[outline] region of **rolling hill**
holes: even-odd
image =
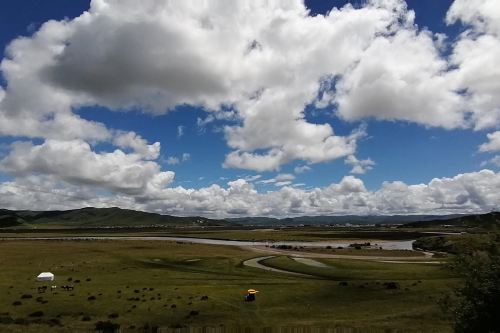
[[[489,212],[491,213],[472,215],[462,216],[451,218],[444,220],[437,220],[419,221],[408,223],[401,227],[414,227],[418,228],[429,227],[454,226],[459,227],[468,227],[487,228],[487,229],[500,227],[500,212]]]
[[[181,217],[116,208],[98,208],[89,207],[80,209],[61,211],[15,211],[3,209],[0,210],[0,228],[45,227],[51,226],[81,228],[108,227],[131,227],[154,226],[223,226],[232,224],[226,221],[210,219],[202,217]]]

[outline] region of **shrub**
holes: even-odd
[[[86,322],[91,320],[91,317],[87,315],[86,315],[82,317],[81,321],[82,321]]]
[[[8,325],[14,323],[14,319],[13,318],[9,316],[4,316],[6,317],[0,317],[0,324],[3,324]]]
[[[94,296],[89,296],[87,299],[90,301],[96,300],[96,297]]]
[[[120,317],[119,316],[119,314],[117,313],[112,313],[108,315],[108,318],[112,319]]]
[[[61,326],[61,322],[60,320],[56,318],[53,318],[49,320],[49,323],[53,325],[60,326]]]
[[[21,299],[31,299],[33,296],[30,294],[23,294],[21,297]]]
[[[105,333],[113,333],[118,331],[120,327],[120,325],[116,323],[113,323],[109,321],[100,321],[95,324],[95,330],[98,331]]]
[[[40,317],[44,316],[44,312],[42,311],[36,311],[28,315],[31,317]]]
[[[20,301],[16,301],[11,304],[14,306],[18,306],[22,305],[22,302]]]
[[[393,290],[395,289],[399,289],[400,287],[398,283],[391,281],[392,282],[388,282],[384,283],[384,285],[386,288],[387,289]]]

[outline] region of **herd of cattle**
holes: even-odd
[[[74,290],[74,286],[72,285],[64,285],[60,287],[60,288],[65,291],[72,291]],[[38,289],[38,293],[45,293],[49,288],[48,286],[40,286],[36,289]],[[56,290],[57,288],[57,286],[50,286],[50,289],[51,292]]]

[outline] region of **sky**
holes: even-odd
[[[440,214],[489,212],[500,207],[500,3],[496,0],[391,0],[225,1],[143,1],[139,7],[134,0],[8,1],[0,3],[0,44],[3,51],[0,67],[0,208],[48,210],[114,206],[166,214],[214,217],[370,214]]]

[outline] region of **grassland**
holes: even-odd
[[[447,332],[451,330],[449,322],[442,316],[435,300],[458,281],[438,265],[389,264],[337,259],[319,259],[330,268],[315,268],[295,262],[283,255],[270,259],[266,264],[314,275],[308,278],[264,271],[242,265],[242,261],[259,255],[246,249],[234,247],[158,241],[32,241],[9,240],[0,242],[0,323],[0,332],[58,332],[92,329],[98,321],[109,321],[119,324],[122,328],[192,326],[231,326],[254,327],[303,326],[390,329],[412,332]],[[59,288],[54,292],[37,294],[35,276],[42,271],[50,271],[56,274],[55,285],[74,284],[74,291],[63,291]],[[243,296],[247,288],[255,288],[261,291],[256,302],[250,303],[243,302]],[[385,282],[396,282],[400,289],[386,289]],[[347,286],[340,285],[341,280],[347,282]]]

